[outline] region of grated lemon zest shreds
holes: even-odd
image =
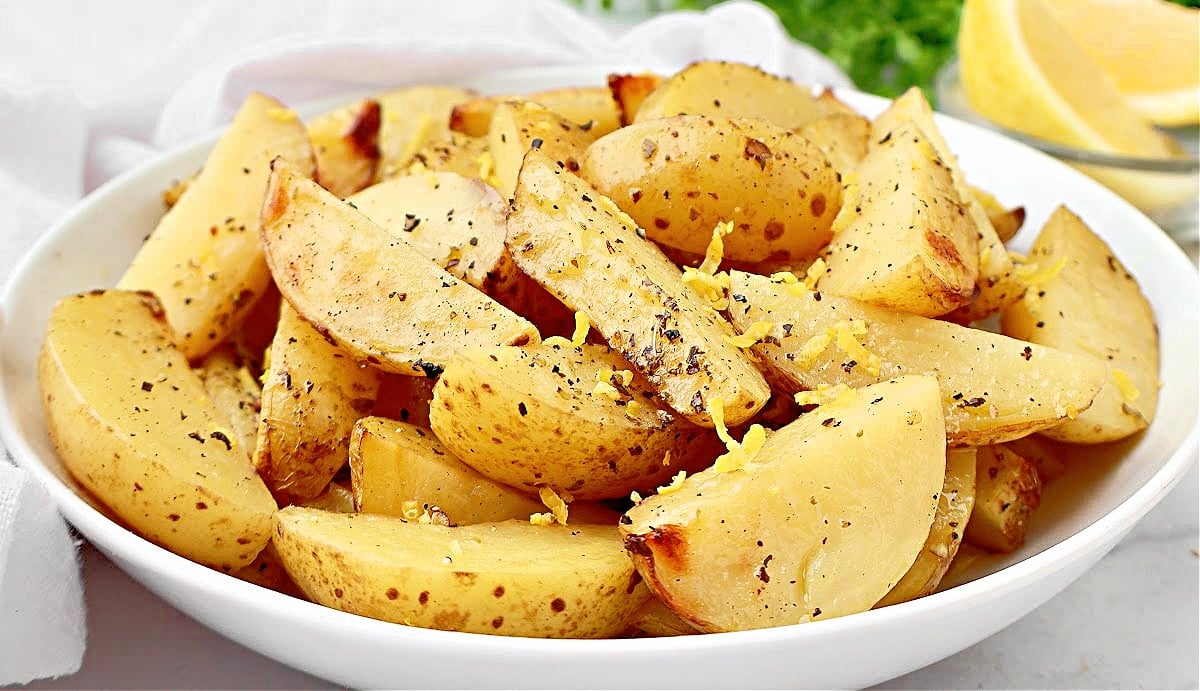
[[[593,388],[591,395],[610,399],[616,401],[620,400],[620,393],[613,385],[605,381],[598,381]]]
[[[708,409],[718,436],[726,446],[727,451],[717,458],[713,466],[718,473],[731,472],[740,469],[755,456],[765,442],[766,436],[764,428],[758,424],[751,425],[740,443],[731,436],[724,420],[724,405],[722,397],[716,396],[708,400]]]
[[[1065,266],[1067,259],[1064,255],[1051,265],[1043,269],[1035,261],[1016,265],[1015,274],[1017,278],[1028,286],[1036,286],[1044,284],[1056,278]]]
[[[811,292],[806,284],[801,282],[802,283],[789,284],[785,286],[786,292],[794,296],[803,298],[807,297]]]
[[[550,487],[539,487],[539,498],[542,502],[550,511],[555,521],[564,526],[568,524],[568,505],[567,501]]]
[[[714,396],[708,400],[708,410],[714,426],[716,433],[721,441],[726,444],[734,443],[734,440],[730,434],[724,420],[724,407],[723,398],[719,396]]]
[[[578,348],[584,345],[587,336],[591,326],[591,323],[587,315],[581,311],[576,311],[574,315],[575,327],[570,341],[572,346]]]
[[[1128,402],[1135,402],[1140,395],[1140,392],[1127,373],[1123,369],[1114,368],[1109,371],[1112,378],[1123,398]]]
[[[680,470],[677,474],[673,476],[672,481],[667,485],[659,487],[657,493],[660,495],[665,495],[675,493],[681,489],[686,478],[687,474],[686,470]]]
[[[671,459],[671,451],[669,448],[665,453],[661,463],[665,467],[670,465]]]
[[[836,341],[838,348],[852,358],[868,373],[874,376],[879,374],[881,369],[881,360],[879,356],[871,352],[859,342],[858,337],[867,335],[868,331],[866,323],[861,321],[840,321],[833,326],[836,336]]]
[[[643,413],[643,412],[653,408],[645,404],[635,398],[628,401],[625,407],[625,415],[630,418],[634,418]]]
[[[700,265],[699,270],[710,275],[715,275],[723,259],[723,237],[732,233],[734,229],[732,222],[718,222],[712,232],[711,238],[706,250],[704,259]]]
[[[793,273],[789,271],[780,271],[770,275],[769,278],[772,282],[787,285],[793,285],[800,282],[799,278]]]
[[[597,373],[596,378],[598,382],[611,383],[614,377],[618,378],[623,386],[627,387],[632,383],[633,377],[632,371],[628,370],[617,370],[603,369]]]
[[[267,112],[268,117],[279,122],[291,122],[297,120],[298,118],[297,114],[292,110],[285,107],[271,107]]]
[[[839,384],[832,386],[821,384],[815,390],[803,391],[796,393],[793,398],[799,406],[813,405],[825,405],[845,402],[842,398],[848,394],[853,394],[853,390],[843,384]]]
[[[818,357],[822,355],[834,341],[836,335],[834,329],[830,327],[826,328],[810,337],[795,355],[795,361],[802,368],[807,369],[813,366]]]
[[[547,526],[552,525],[555,521],[554,516],[550,513],[534,513],[529,516],[529,521],[531,525]]]
[[[693,267],[685,267],[682,278],[683,284],[694,290],[702,298],[708,302],[713,309],[722,310],[727,307],[728,301],[725,295],[725,291],[729,286],[729,276],[724,271],[712,276]]]
[[[828,273],[828,266],[823,258],[818,258],[807,268],[804,284],[809,290],[815,290],[820,279]]]
[[[734,336],[727,335],[723,337],[724,342],[742,349],[750,348],[772,333],[776,327],[775,323],[767,321],[760,321],[754,323],[741,334]]]

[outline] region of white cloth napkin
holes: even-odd
[[[0,228],[0,272],[6,276],[26,248],[74,201],[112,176],[170,146],[186,141],[226,122],[249,90],[263,91],[293,105],[353,90],[445,81],[484,71],[540,65],[602,63],[669,71],[701,58],[737,59],[810,83],[849,87],[849,79],[815,51],[790,41],[772,13],[753,3],[733,2],[702,13],[670,13],[629,28],[609,19],[592,19],[555,0],[326,1],[322,0],[217,1],[202,3],[121,2],[83,3],[68,0],[41,0],[35,3],[5,3],[0,39],[0,200],[6,221]],[[0,461],[0,685],[71,673],[80,667],[84,646],[84,608],[74,545],[43,489],[24,472]]]

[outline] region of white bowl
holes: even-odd
[[[758,631],[674,638],[585,641],[521,639],[426,630],[379,622],[305,602],[246,583],[183,559],[126,531],[82,498],[51,448],[42,419],[35,362],[50,308],[61,295],[114,284],[162,212],[160,193],[168,182],[197,170],[212,143],[212,138],[171,152],[112,181],[80,203],[31,250],[8,281],[2,300],[4,329],[0,336],[0,433],[17,462],[45,484],[69,522],[143,585],[213,630],[263,654],[314,675],[348,686],[627,687],[846,687],[870,685],[920,668],[965,648],[1007,626],[1066,587],[1112,548],[1181,478],[1197,454],[1197,353],[1200,280],[1184,254],[1144,216],[1100,185],[1048,157],[994,133],[942,117],[938,123],[974,183],[995,193],[1004,203],[1025,205],[1028,222],[1014,244],[1023,250],[1056,205],[1065,201],[1103,237],[1137,278],[1155,309],[1161,334],[1163,387],[1157,420],[1146,433],[1124,444],[1095,449],[1089,462],[1075,463],[1066,477],[1049,486],[1024,548],[1015,554],[983,561],[964,583],[916,601],[838,619]],[[607,67],[570,67],[483,76],[464,84],[493,92],[603,82]],[[867,114],[880,110],[886,102],[863,94],[843,93],[844,99]]]

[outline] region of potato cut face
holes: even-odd
[[[620,112],[620,124],[624,126],[632,123],[637,112],[645,98],[662,82],[662,77],[652,73],[642,73],[640,74],[611,74],[608,78],[608,84],[611,95],[618,105]]]
[[[285,163],[276,162],[264,205],[261,237],[269,265],[281,292],[290,304],[332,344],[386,371],[403,374],[436,374],[453,353],[465,347],[504,344],[522,344],[539,339],[534,326],[427,259],[404,240],[395,238],[351,207],[303,177]]]
[[[207,354],[195,370],[203,383],[206,393],[216,407],[224,416],[242,448],[248,451],[254,449],[259,423],[259,415],[262,387],[245,362],[232,345],[225,344]]]
[[[350,445],[350,467],[355,506],[358,512],[394,516],[416,521],[426,512],[431,520],[443,520],[451,524],[462,525],[514,519],[528,521],[531,514],[546,511],[541,502],[522,492],[484,477],[454,456],[429,429],[379,417],[366,417],[355,423]]]
[[[871,150],[859,165],[834,225],[835,236],[823,255],[829,271],[819,282],[823,291],[850,296],[869,303],[921,316],[939,316],[969,302],[974,292],[978,269],[977,231],[966,214],[950,174],[932,146],[916,126],[910,123],[891,131],[891,136]]]
[[[977,294],[969,303],[957,309],[951,317],[955,322],[966,323],[981,319],[1001,309],[1019,297],[1023,288],[1014,276],[1014,267],[987,213],[975,196],[958,164],[957,157],[946,143],[934,120],[932,109],[919,88],[913,87],[891,104],[872,124],[871,142],[879,142],[895,129],[909,121],[913,122],[933,147],[951,175],[960,200],[978,237],[978,257]]]
[[[488,134],[489,150],[493,158],[496,190],[506,199],[511,198],[516,187],[518,174],[527,151],[532,148],[538,149],[571,171],[577,171],[584,152],[599,134],[593,129],[585,129],[559,114],[531,101],[507,101],[496,106]]]
[[[817,97],[810,88],[748,65],[719,61],[700,61],[692,64],[663,81],[642,102],[634,119],[635,123],[683,114],[718,116],[734,118],[759,118],[788,129],[795,129],[811,121],[836,112],[845,112],[845,106]]]
[[[443,139],[431,140],[413,155],[407,170],[395,171],[395,175],[418,174],[427,171],[456,173],[465,177],[477,178],[494,185],[494,163],[488,148],[488,142],[486,136],[474,137],[451,131]]]
[[[849,113],[835,113],[807,123],[795,132],[818,146],[837,172],[844,177],[856,170],[859,164],[867,154],[870,128],[870,122],[861,115]]]
[[[681,272],[651,243],[639,235],[636,222],[582,180],[560,168],[544,154],[533,149],[526,156],[509,221],[506,243],[518,266],[572,309],[583,311],[611,346],[643,373],[668,406],[697,425],[713,426],[707,403],[717,396],[723,399],[727,424],[734,426],[748,419],[766,403],[771,391],[747,354],[724,340],[734,334],[728,323],[693,289],[684,285]]]
[[[945,434],[936,379],[918,376],[898,379],[849,392],[843,399],[825,404],[772,434],[758,451],[739,468],[721,472],[719,465],[687,478],[676,491],[647,498],[628,511],[621,525],[626,547],[648,585],[673,611],[702,631],[733,631],[822,620],[868,610],[896,584],[913,562],[929,534],[945,473]]]
[[[257,235],[262,197],[270,172],[270,162],[278,155],[291,162],[299,176],[312,177],[313,156],[306,130],[297,117],[279,102],[255,92],[249,96],[187,190],[162,219],[118,283],[119,289],[152,291],[163,305],[181,351],[189,360],[197,360],[225,339],[269,286],[270,276]]]
[[[934,592],[948,570],[961,544],[974,505],[976,464],[976,449],[972,447],[948,449],[946,474],[933,524],[925,543],[916,560],[896,585],[874,607],[880,607],[919,598]]]
[[[543,638],[603,638],[621,633],[648,596],[622,547],[617,529],[607,526],[538,526],[516,521],[449,527],[406,522],[398,518],[365,514],[337,514],[290,506],[278,514],[274,543],[290,575],[309,598],[326,606],[390,622],[436,629]]]
[[[378,137],[381,124],[381,108],[377,100],[367,99],[355,104],[337,109],[313,119],[308,125],[308,132],[316,159],[316,181],[336,196],[344,198],[372,184],[375,179],[380,156]]]
[[[484,289],[490,274],[515,272],[505,252],[504,244],[507,204],[491,187],[479,180],[448,172],[431,173],[395,177],[355,194],[349,200],[363,215],[395,237],[403,239],[418,252],[451,274],[477,288]]]
[[[534,493],[547,486],[582,499],[626,497],[631,491],[651,489],[667,481],[681,469],[706,465],[723,450],[712,431],[697,427],[658,407],[654,388],[621,356],[606,346],[545,344],[530,348],[503,347],[466,351],[449,362],[435,386],[430,413],[432,429],[458,458],[490,479]]]
[[[620,125],[621,111],[611,92],[605,87],[576,87],[546,90],[520,95],[502,95],[477,98],[457,104],[451,113],[449,126],[451,130],[472,136],[485,136],[489,134],[494,114],[501,103],[512,101],[527,101],[536,103],[560,115],[568,121],[594,133],[595,138],[617,129]]]
[[[735,271],[731,275],[731,320],[742,332],[758,322],[769,322],[773,327],[753,348],[777,376],[799,389],[815,389],[822,385],[862,386],[905,374],[931,374],[940,380],[948,438],[952,444],[976,446],[1013,439],[1055,425],[1088,408],[1104,380],[1104,363],[1092,358],[946,322],[893,312],[843,297],[775,283],[765,277]]]
[[[39,380],[50,439],[71,475],[143,537],[194,561],[231,573],[249,564],[269,540],[276,503],[250,463],[248,455],[174,343],[174,337],[155,298],[146,294],[115,290],[66,297],[53,310],[39,360]]]
[[[456,104],[474,97],[473,92],[455,87],[426,85],[419,85],[394,90],[378,94],[373,97],[380,104],[381,118],[378,139],[380,159],[377,169],[377,180],[386,179],[406,170],[414,155],[430,142],[441,140],[448,136],[450,113]]]
[[[601,193],[613,200],[645,230],[649,239],[676,250],[703,256],[718,222],[733,222],[736,231],[724,238],[724,260],[738,267],[765,261],[784,263],[813,259],[830,240],[832,223],[842,203],[842,189],[837,172],[817,145],[791,131],[765,121],[689,115],[638,122],[595,141],[583,156],[580,175]]]
[[[315,497],[323,491],[340,468],[346,464],[350,434],[357,419],[371,413],[379,387],[380,372],[366,366],[329,343],[316,329],[285,304],[282,309],[263,384],[260,423],[253,455],[254,464],[272,492],[283,503],[294,503]]]
[[[1066,207],[1059,207],[1046,223],[1030,251],[1029,260],[1037,265],[1036,275],[1043,276],[1027,290],[1023,298],[1003,313],[1003,333],[1031,342],[1068,351],[1090,355],[1107,363],[1108,375],[1092,406],[1075,418],[1042,433],[1051,438],[1076,443],[1097,443],[1120,439],[1146,428],[1155,416],[1159,389],[1159,349],[1155,316],[1135,280],[1105,243]]]
[[[1036,468],[1030,463],[1003,445],[982,447],[978,450],[976,472],[976,499],[965,535],[968,543],[992,552],[1013,552],[1024,544],[1027,526],[1030,516],[1040,505],[1042,484]]]

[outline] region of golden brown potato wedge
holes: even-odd
[[[731,318],[737,330],[746,331],[759,321],[771,324],[754,348],[776,375],[796,388],[815,389],[822,385],[861,386],[904,374],[930,374],[938,377],[942,387],[947,433],[952,444],[973,446],[1010,440],[1057,424],[1087,408],[1104,381],[1104,364],[1091,357],[1037,345],[956,324],[890,311],[847,298],[775,283],[765,277],[735,272],[731,273]]]
[[[488,136],[488,147],[493,158],[496,190],[506,199],[511,198],[516,185],[517,176],[526,152],[531,148],[536,148],[572,172],[578,171],[583,153],[597,137],[595,129],[586,130],[558,114],[532,101],[508,101],[496,106]]]
[[[236,578],[272,590],[297,597],[304,597],[299,589],[289,576],[273,544],[269,541],[266,546],[249,565],[231,574]]]
[[[621,526],[627,549],[650,588],[679,616],[704,632],[742,630],[828,619],[869,609],[897,583],[913,562],[930,531],[945,473],[945,434],[936,379],[918,376],[899,379],[852,391],[841,400],[826,404],[770,435],[760,449],[739,467],[723,472],[720,464],[686,479],[676,491],[647,498],[627,512]]]
[[[400,374],[435,375],[452,354],[465,347],[505,344],[523,344],[539,339],[534,326],[438,266],[401,239],[394,238],[350,206],[298,174],[290,165],[276,160],[263,210],[261,238],[271,270],[286,300],[330,342],[381,369]]]
[[[859,165],[834,225],[835,236],[823,255],[829,270],[820,280],[820,289],[899,311],[930,317],[942,315],[970,301],[974,292],[978,270],[977,231],[966,214],[952,178],[934,148],[915,125],[908,122],[891,131],[890,136],[873,148]]]
[[[682,114],[764,119],[786,129],[795,129],[813,120],[838,112],[845,112],[846,107],[835,100],[823,99],[813,93],[811,88],[768,73],[756,67],[738,63],[718,61],[702,61],[693,63],[661,83],[642,102],[634,119],[634,123]]]
[[[1020,206],[1011,208],[1004,207],[995,196],[982,189],[972,186],[970,190],[983,209],[992,225],[997,237],[1001,243],[1006,243],[1013,238],[1023,225],[1025,218],[1025,208]]]
[[[264,372],[264,359],[277,327],[283,298],[272,279],[266,290],[255,302],[237,329],[230,335],[229,340],[253,375],[260,379]]]
[[[494,163],[488,148],[487,137],[474,137],[451,131],[444,139],[429,141],[426,145],[414,154],[406,171],[396,171],[396,174],[420,174],[427,171],[456,173],[465,177],[477,178],[494,186]]]
[[[913,86],[872,122],[871,142],[878,142],[886,138],[889,133],[906,122],[911,121],[920,129],[950,173],[967,216],[977,235],[978,267],[976,294],[970,303],[957,309],[950,318],[964,324],[981,319],[1001,309],[1019,297],[1023,287],[1014,279],[1014,267],[990,220],[970,188],[954,154],[945,141],[934,120],[931,107],[919,88]]]
[[[203,170],[174,207],[167,212],[118,283],[119,289],[152,291],[162,303],[182,351],[189,360],[197,360],[222,342],[266,290],[271,278],[257,236],[259,212],[272,158],[282,156],[294,166],[298,176],[312,177],[313,157],[306,130],[295,115],[272,98],[255,93],[249,96],[206,161]]]
[[[810,122],[796,130],[798,134],[818,146],[832,165],[835,171],[844,177],[853,172],[867,154],[870,129],[870,122],[861,115],[848,113],[836,113]]]
[[[531,150],[526,156],[518,184],[506,242],[518,266],[571,308],[583,311],[607,342],[645,376],[669,407],[698,425],[714,426],[707,406],[715,398],[722,397],[728,424],[736,426],[753,416],[769,399],[770,389],[748,355],[725,340],[733,335],[728,323],[693,289],[684,285],[680,270],[639,233],[636,223],[609,200],[539,151]]]
[[[1135,280],[1115,256],[1111,249],[1074,214],[1061,205],[1046,223],[1030,251],[1029,261],[1037,264],[1037,272],[1023,298],[1003,313],[1003,333],[1031,342],[1095,357],[1106,363],[1109,375],[1091,407],[1074,419],[1042,432],[1050,438],[1076,443],[1098,443],[1120,439],[1146,428],[1155,416],[1160,385],[1158,338],[1154,313]]]
[[[723,449],[711,431],[687,423],[657,406],[654,388],[621,357],[607,346],[551,343],[527,348],[503,347],[464,351],[450,361],[436,384],[430,414],[432,428],[450,451],[477,471],[493,480],[534,493],[544,485],[582,499],[626,497],[631,491],[653,489],[683,469],[707,465]]]
[[[500,103],[511,101],[523,101],[534,102],[558,114],[566,120],[591,132],[597,138],[620,127],[621,111],[611,92],[605,87],[578,87],[546,90],[522,95],[501,95],[465,100],[455,106],[450,116],[449,126],[451,130],[472,136],[488,136],[494,114]]]
[[[923,597],[935,591],[956,556],[973,509],[975,496],[976,448],[969,447],[948,450],[946,476],[938,502],[938,509],[924,545],[913,564],[896,585],[874,607],[881,607]]]
[[[611,74],[608,78],[608,86],[613,99],[618,105],[620,113],[620,125],[625,126],[631,124],[642,102],[662,81],[662,76],[650,73],[639,74]]]
[[[379,103],[371,98],[337,109],[313,119],[308,125],[307,129],[316,159],[316,180],[323,187],[338,197],[346,197],[370,185],[375,179],[380,156],[378,139],[381,122],[381,109]]]
[[[1049,439],[1039,434],[1034,434],[1006,442],[1002,445],[1010,451],[1031,463],[1038,470],[1038,475],[1043,485],[1061,477],[1067,471],[1067,460],[1071,455],[1070,451],[1063,448],[1061,443]]]
[[[205,393],[204,386],[179,350],[159,304],[151,295],[115,290],[66,297],[52,311],[40,356],[38,372],[47,429],[59,457],[75,479],[143,537],[189,559],[231,573],[249,564],[270,539],[275,503],[225,419]]]
[[[423,513],[451,524],[462,525],[514,519],[528,521],[531,514],[546,511],[541,502],[525,493],[486,478],[454,456],[429,429],[379,417],[366,417],[355,423],[350,445],[350,464],[354,504],[358,512],[400,517],[415,521]]]
[[[242,448],[248,451],[254,449],[259,423],[259,414],[262,388],[259,381],[246,365],[243,359],[232,345],[226,344],[213,350],[204,358],[196,369],[208,396],[216,407],[224,416]]]
[[[1032,464],[1003,446],[996,445],[978,448],[976,476],[976,500],[965,534],[969,543],[993,552],[1012,552],[1024,544],[1029,517],[1041,504],[1041,482],[1036,469]]]
[[[352,513],[356,511],[352,489],[348,484],[334,480],[317,496],[299,503],[300,506],[334,512],[345,513]]]
[[[426,628],[541,638],[609,638],[625,630],[648,596],[623,550],[617,529],[607,526],[535,526],[524,520],[453,527],[412,523],[393,517],[364,514],[338,514],[291,507],[278,512],[274,542],[289,573],[308,597],[323,605],[377,619]]]
[[[313,326],[302,318],[287,304],[281,310],[280,322],[270,351],[269,364],[263,381],[261,415],[253,457],[255,467],[280,503],[295,503],[315,497],[323,491],[340,468],[346,463],[350,434],[357,419],[371,412],[379,386],[379,373],[359,362],[328,342]]]
[[[377,178],[381,180],[394,176],[400,171],[406,171],[415,153],[423,149],[429,142],[442,140],[448,136],[450,114],[455,105],[474,96],[473,92],[455,87],[424,85],[418,85],[381,93],[373,97],[380,105],[382,115],[378,138],[380,161],[377,167]]]
[[[740,267],[764,261],[795,262],[814,258],[832,237],[831,225],[841,205],[842,191],[837,173],[817,145],[792,132],[764,121],[698,116],[680,116],[635,123],[594,142],[582,157],[580,173],[596,190],[618,203],[646,232],[648,238],[661,245],[703,257],[717,223],[732,222],[736,231],[724,238],[724,260]]]

